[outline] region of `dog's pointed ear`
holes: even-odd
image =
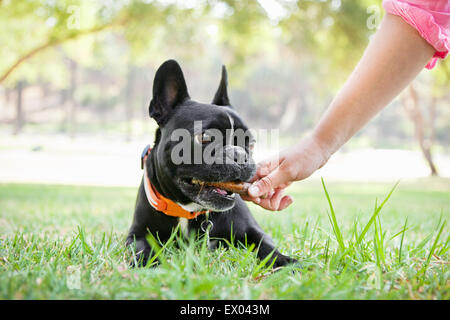
[[[154,79],[153,88],[153,97],[150,103],[149,110],[149,115],[161,126],[166,122],[171,111],[179,104],[189,98],[186,84],[182,70],[178,63],[174,60],[168,60],[161,65],[157,71]]]
[[[222,68],[222,72],[221,79],[219,86],[212,102],[212,104],[223,106],[230,106],[230,102],[228,96],[227,87],[228,83],[228,79],[226,67],[223,64]]]

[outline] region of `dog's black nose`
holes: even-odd
[[[241,147],[237,146],[227,146],[225,150],[226,154],[227,157],[231,159],[236,163],[241,165],[243,164],[247,164],[249,160],[249,157],[245,149]]]
[[[236,162],[239,164],[244,164],[248,162],[248,156],[246,152],[243,148],[237,147],[236,146],[234,157],[235,162]]]

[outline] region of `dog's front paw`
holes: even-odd
[[[134,268],[137,267],[144,267],[146,266],[149,259],[149,253],[146,253],[143,251],[136,254],[132,260],[131,258],[130,264],[129,262],[130,267]]]
[[[147,241],[143,238],[128,237],[126,242],[126,246],[132,250],[134,256],[129,263],[130,267],[145,267],[148,263],[151,258],[151,249]],[[157,265],[158,263],[157,259],[153,259],[151,263],[153,267],[153,264]]]
[[[286,266],[290,265],[291,266],[297,267],[301,267],[300,262],[297,260],[288,256],[282,255],[278,255],[273,265],[273,268],[277,268]]]

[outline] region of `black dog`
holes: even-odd
[[[144,165],[146,170],[138,191],[133,222],[126,241],[127,245],[135,243],[139,265],[146,265],[151,253],[151,248],[146,239],[148,231],[162,242],[167,241],[179,223],[184,235],[193,231],[202,234],[208,225],[210,239],[233,239],[248,244],[255,244],[258,249],[257,255],[261,259],[272,253],[275,260],[274,267],[285,265],[297,261],[282,254],[276,249],[272,240],[260,227],[239,195],[215,187],[195,184],[192,179],[203,181],[225,182],[232,181],[247,181],[254,175],[256,166],[250,155],[250,150],[254,141],[245,124],[230,105],[227,90],[227,74],[224,66],[222,70],[222,76],[219,87],[211,104],[202,104],[190,99],[182,70],[176,61],[170,60],[162,64],[156,73],[153,86],[153,98],[149,107],[150,116],[159,124],[153,148],[148,152],[144,151]],[[215,141],[220,149],[215,149],[211,152],[213,163],[196,163],[193,154],[189,155],[185,149],[178,154],[191,161],[175,164],[173,160],[173,152],[179,143],[172,138],[175,130],[180,129],[190,134],[188,144],[192,148],[202,151],[214,142],[207,133],[213,129],[229,138],[222,142]],[[187,212],[187,218],[190,214],[192,219],[172,216],[173,212],[161,212],[166,203],[161,207],[158,199]],[[238,131],[247,132],[247,137],[237,146],[235,138],[226,136]],[[196,129],[193,121],[201,121],[201,127]],[[220,240],[210,241],[211,248]]]

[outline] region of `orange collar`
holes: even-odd
[[[142,154],[141,159],[141,167],[144,171],[144,187],[147,198],[151,206],[157,210],[169,216],[191,219],[195,218],[199,215],[204,214],[208,211],[199,211],[191,212],[183,208],[179,205],[173,201],[161,195],[154,187],[149,179],[146,167],[146,161],[151,151],[150,145],[147,145]]]

